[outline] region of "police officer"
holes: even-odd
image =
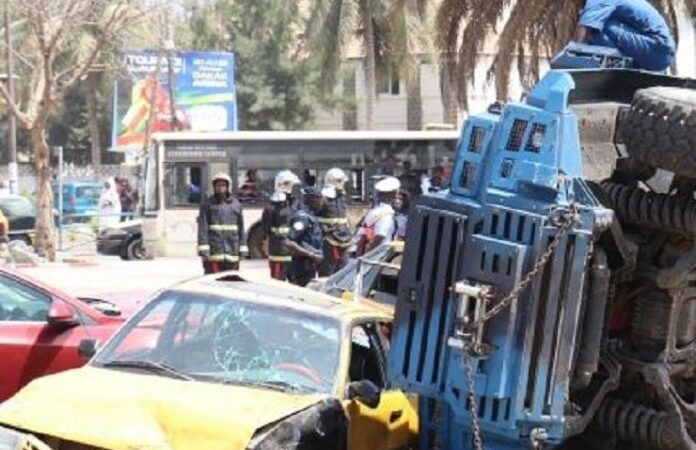
[[[323,261],[319,269],[319,276],[328,276],[334,273],[346,265],[348,261],[348,255],[347,251],[351,244],[352,237],[346,212],[345,193],[345,185],[348,179],[344,171],[338,168],[333,168],[326,172],[322,194],[325,199],[325,205],[318,215],[318,220],[322,227],[323,241]]]
[[[278,173],[275,178],[275,191],[271,196],[269,205],[264,209],[261,220],[262,226],[268,237],[269,261],[269,266],[272,278],[286,281],[292,257],[285,243],[289,230],[289,220],[295,211],[292,205],[292,199],[294,187],[299,184],[300,180],[295,174],[287,170]]]
[[[389,176],[381,180],[375,184],[375,189],[377,193],[377,204],[365,214],[357,231],[358,241],[356,252],[357,256],[361,256],[380,245],[384,242],[389,241],[394,237],[396,225],[394,216],[396,215],[393,206],[396,199],[397,193],[400,188],[400,183],[397,178]]]
[[[319,189],[314,186],[303,188],[303,206],[290,218],[290,229],[285,243],[292,256],[291,270],[287,277],[292,283],[301,286],[305,286],[316,276],[317,270],[323,259],[322,246],[322,231],[316,215],[324,206],[325,201]]]
[[[248,252],[244,227],[241,204],[230,194],[231,178],[226,173],[218,173],[213,177],[212,182],[214,193],[201,203],[198,219],[198,254],[202,259],[204,270],[206,274],[229,270],[239,270],[240,255]]]

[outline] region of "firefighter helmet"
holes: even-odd
[[[324,181],[324,185],[328,187],[332,187],[338,191],[344,191],[345,185],[348,181],[348,177],[342,169],[338,168],[331,168],[326,172]]]
[[[299,177],[289,170],[283,170],[276,175],[275,180],[275,190],[283,192],[286,194],[292,194],[294,186],[301,184]]]
[[[212,184],[214,188],[214,186],[216,181],[225,181],[227,184],[227,188],[228,192],[231,189],[232,185],[232,181],[231,177],[227,174],[223,172],[218,172],[220,173],[215,174],[212,179]]]

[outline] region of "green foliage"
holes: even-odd
[[[194,49],[232,51],[235,55],[235,73],[239,113],[239,128],[245,130],[303,129],[311,124],[318,101],[318,69],[315,63],[304,55],[301,36],[302,24],[297,0],[218,0],[194,11],[190,21]]]

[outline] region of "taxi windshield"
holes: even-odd
[[[298,393],[332,393],[336,378],[340,347],[340,322],[325,316],[307,314],[289,309],[244,301],[169,290],[151,302],[123,327],[95,358],[92,364],[116,370],[130,370],[184,379],[233,384]]]

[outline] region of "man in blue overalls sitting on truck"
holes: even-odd
[[[657,10],[645,0],[587,0],[579,18],[575,38],[577,42],[616,48],[624,55],[633,59],[633,63],[636,68],[654,71],[664,71],[672,62],[675,55],[675,42],[664,19]]]

